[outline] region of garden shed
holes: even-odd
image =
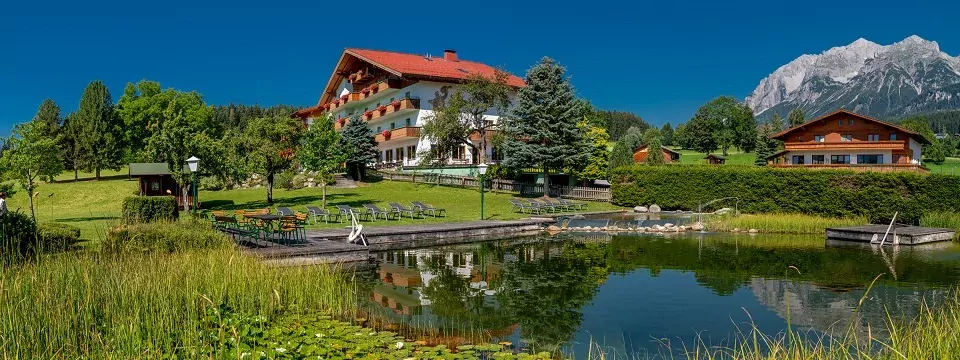
[[[177,199],[178,207],[182,207],[184,201],[192,205],[192,197],[188,192],[184,198],[182,190],[173,178],[168,166],[166,163],[130,163],[128,168],[129,176],[138,178],[139,184],[139,196],[173,196]],[[186,173],[190,173],[189,169],[185,164],[183,170]]]

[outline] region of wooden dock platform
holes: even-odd
[[[914,226],[893,226],[884,243],[894,245],[915,245],[943,241],[949,241],[953,239],[955,235],[955,231],[951,229],[939,228],[930,228]],[[826,229],[826,238],[833,240],[842,240],[849,241],[866,242],[879,244],[883,238],[888,229],[888,225],[868,225],[862,226],[835,228]]]
[[[529,219],[506,221],[478,221],[466,222],[373,227],[364,227],[363,233],[368,242],[369,246],[346,243],[351,229],[345,228],[306,230],[306,242],[290,244],[282,244],[271,241],[260,241],[256,244],[248,243],[246,250],[268,262],[284,265],[296,265],[318,263],[330,263],[368,260],[372,251],[384,251],[494,240],[530,234],[539,233],[544,225],[554,223],[556,219],[546,218],[533,218]]]

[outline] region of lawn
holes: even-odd
[[[118,224],[122,200],[137,193],[137,180],[127,178],[127,170],[104,172],[100,181],[93,180],[93,174],[80,174],[80,181],[73,181],[73,173],[64,173],[51,183],[40,183],[37,188],[36,213],[39,222],[58,222],[80,227],[84,245],[96,245],[104,238],[108,228]],[[447,217],[393,221],[378,220],[366,226],[391,226],[415,223],[429,223],[480,220],[480,195],[478,190],[389,181],[371,182],[354,189],[328,189],[328,209],[344,204],[357,208],[372,202],[385,209],[388,202],[398,202],[408,206],[411,201],[420,201],[447,209]],[[319,188],[292,190],[274,189],[275,203],[269,207],[266,203],[266,190],[262,188],[218,191],[200,191],[199,198],[204,209],[255,209],[280,206],[288,206],[303,213],[307,205],[321,205],[321,192]],[[516,219],[530,216],[513,212],[508,201],[514,195],[486,192],[486,218],[493,220]],[[29,212],[27,193],[19,188],[17,193],[8,199],[8,208],[12,211]],[[618,208],[606,202],[590,202],[589,210],[605,210]],[[345,224],[321,224],[308,226],[312,228],[341,227]]]
[[[753,165],[756,157],[754,153],[748,153],[735,150],[731,150],[726,157],[726,164],[737,165]],[[704,158],[707,154],[690,150],[684,150],[674,149],[681,154],[680,159],[680,164],[706,164]],[[714,152],[714,154],[722,156],[722,151]]]
[[[960,158],[952,157],[948,157],[944,163],[939,165],[927,162],[923,164],[930,169],[932,173],[943,173],[956,175],[960,175]]]

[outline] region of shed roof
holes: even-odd
[[[168,164],[164,163],[130,163],[128,168],[129,176],[137,176],[160,175],[171,175]],[[189,167],[185,164],[183,168],[183,172],[190,172]]]
[[[724,160],[725,158],[725,157],[720,155],[716,155],[711,153],[705,156],[704,159],[713,158]]]

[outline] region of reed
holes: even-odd
[[[833,218],[799,214],[752,214],[736,216],[721,216],[707,223],[707,229],[713,231],[732,231],[736,229],[743,231],[754,229],[762,233],[793,234],[824,234],[827,228],[864,225],[869,223],[868,219],[864,217],[842,218]]]
[[[158,358],[173,355],[179,358],[218,358],[225,346],[226,333],[246,330],[227,327],[219,315],[223,310],[266,317],[301,311],[341,315],[350,313],[355,297],[352,282],[335,269],[327,266],[287,268],[271,268],[233,248],[228,248],[166,252],[80,252],[66,253],[3,269],[0,279],[0,356],[8,358]]]
[[[947,228],[956,230],[957,232],[954,238],[955,241],[960,241],[960,213],[950,212],[931,212],[923,215],[920,220],[920,225],[926,227]]]

